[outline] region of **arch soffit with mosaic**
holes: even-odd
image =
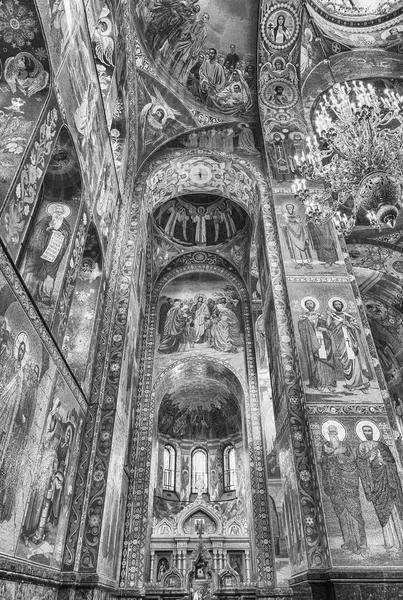
[[[210,357],[187,357],[176,361],[164,369],[158,376],[154,383],[152,390],[152,398],[159,400],[158,396],[161,386],[163,391],[163,385],[165,380],[173,370],[183,365],[191,363],[205,364],[207,361],[216,365],[221,369],[225,368],[229,370],[235,378],[241,389],[243,394],[243,398],[239,398],[241,409],[246,408],[243,406],[248,395],[248,387],[245,380],[239,372],[231,365],[227,362],[222,360],[218,360],[209,356]],[[159,409],[156,406],[156,411]]]
[[[247,302],[249,298],[249,291],[248,287],[239,271],[233,264],[223,257],[203,249],[199,251],[193,251],[175,256],[164,268],[159,275],[153,287],[153,296],[158,296],[164,287],[171,281],[177,277],[186,273],[201,271],[209,271],[221,276],[229,282],[234,285],[242,297],[244,302]]]
[[[262,170],[252,163],[242,158],[222,152],[216,152],[204,150],[187,150],[171,152],[156,159],[141,170],[137,177],[137,181],[135,185],[135,198],[143,198],[148,213],[152,212],[157,206],[180,195],[196,193],[207,193],[221,195],[235,202],[244,208],[253,221],[261,202],[268,197],[266,178]],[[238,173],[238,183],[236,183]]]
[[[301,96],[307,123],[311,123],[311,116],[317,97],[336,84],[357,79],[377,79],[402,78],[403,70],[403,57],[399,58],[398,54],[382,50],[358,49],[331,56],[316,65],[309,74],[302,85]]]

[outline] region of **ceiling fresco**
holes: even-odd
[[[50,75],[47,49],[34,3],[30,0],[21,0],[17,2],[6,0],[0,3],[0,118],[0,162],[1,166],[0,181],[0,201],[4,197],[40,114],[49,91],[49,83]]]
[[[363,267],[367,269],[371,269],[391,275],[397,280],[403,282],[403,257],[402,253],[394,249],[381,246],[358,244],[349,244],[347,248],[354,268]]]
[[[241,416],[240,401],[242,397],[241,387],[232,372],[227,368],[207,360],[195,360],[176,366],[166,377],[163,388],[170,391],[163,394],[159,410],[158,423],[159,432],[176,439],[198,440],[227,437],[241,432]]]
[[[184,2],[156,2],[152,8],[147,0],[139,0],[136,7],[139,24],[139,34],[149,54],[153,59],[158,70],[170,76],[170,83],[197,104],[221,115],[251,117],[255,116],[255,85],[256,65],[255,56],[258,9],[258,3],[246,3],[242,0],[223,0],[218,4],[212,0],[188,0]]]
[[[210,194],[190,194],[175,198],[157,207],[153,214],[155,224],[169,239],[182,245],[205,247],[219,245],[230,240],[243,230],[249,219],[245,211],[235,203],[225,198]]]
[[[322,31],[331,39],[353,48],[364,48],[373,47],[390,49],[401,46],[403,39],[402,8],[403,4],[402,0],[391,0],[386,2],[372,0],[317,0],[308,0],[308,11]]]

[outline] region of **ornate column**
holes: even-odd
[[[318,225],[307,222],[304,209],[295,199],[292,189],[293,165],[291,158],[297,151],[297,140],[306,135],[302,113],[295,65],[277,60],[285,51],[288,57],[298,39],[303,8],[292,2],[279,4],[269,1],[262,4],[260,109],[267,152],[274,181],[271,196],[263,200],[262,230],[266,240],[261,242],[259,269],[267,290],[264,310],[277,430],[278,453],[284,491],[284,509],[292,573],[290,585],[307,589],[313,598],[357,598],[369,593],[377,593],[382,578],[387,599],[397,597],[403,586],[398,564],[403,550],[403,515],[402,470],[395,442],[399,436],[385,382],[344,242],[338,239],[331,222]],[[281,42],[274,39],[272,32],[281,15],[289,34]]]
[[[151,551],[150,570],[150,582],[153,582],[154,580],[154,567],[155,555],[155,551]]]
[[[246,583],[249,584],[250,582],[250,557],[249,550],[245,550],[245,557],[246,575]]]

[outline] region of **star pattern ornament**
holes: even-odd
[[[40,31],[38,22],[34,16],[32,11],[28,11],[27,7],[23,5],[17,0],[6,0],[0,3],[0,35],[7,44],[11,44],[12,48],[22,48],[25,46],[31,46],[36,34]]]

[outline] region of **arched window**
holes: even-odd
[[[164,460],[163,483],[163,489],[174,491],[175,489],[176,454],[175,450],[172,446],[168,445],[164,447]]]
[[[225,447],[223,455],[224,469],[224,491],[232,491],[236,489],[235,463],[235,448],[231,445]]]
[[[196,449],[192,455],[192,493],[197,493],[200,491],[203,493],[207,493],[207,453],[202,449]]]

